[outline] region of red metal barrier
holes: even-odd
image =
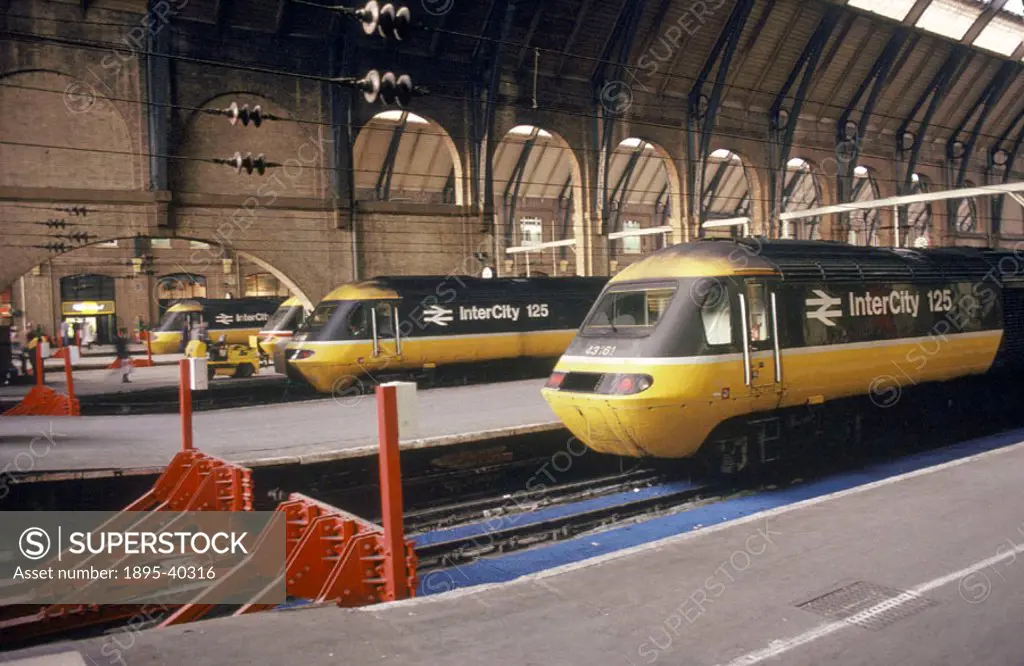
[[[191,372],[188,358],[179,360],[179,397],[181,421],[182,443],[182,449],[187,451],[193,449],[193,434],[192,417],[191,394]]]
[[[385,600],[404,599],[408,591],[402,582],[405,578],[405,559],[402,555],[404,536],[401,474],[399,456],[399,423],[397,409],[397,387],[393,386],[376,386],[378,412],[379,466],[384,547]]]
[[[284,570],[274,581],[235,612],[235,616],[274,608],[275,604],[267,602],[269,592],[283,583],[288,597],[355,607],[415,596],[417,559],[412,541],[404,538],[399,450],[397,395],[394,385],[377,388],[383,526],[301,494],[292,494],[276,508],[285,517],[286,559]],[[190,396],[187,360],[181,363],[183,450],[178,452],[151,490],[127,508],[126,512],[207,510],[222,511],[252,510],[253,491],[250,470],[202,454],[191,446]],[[32,608],[30,613],[0,621],[0,633],[16,629],[18,637],[34,637],[119,621],[139,613],[142,606],[106,606],[56,605]],[[233,577],[245,570],[242,562],[196,598],[193,603],[178,606],[159,626],[166,627],[201,619],[215,609],[218,588],[232,584]],[[268,541],[271,527],[261,533],[250,559],[255,558]],[[123,513],[100,528],[109,531]],[[133,530],[147,520],[136,521]],[[89,563],[86,556],[78,566]]]
[[[140,530],[154,514],[138,512],[177,511],[252,511],[253,499],[251,470],[207,455],[193,449],[177,453],[151,490],[99,527],[96,531]],[[106,605],[56,604],[44,606],[36,605],[0,605],[0,636],[9,637],[13,640],[24,641],[84,628],[101,626],[129,618],[141,612],[145,605]],[[69,553],[62,553],[61,567],[88,567],[92,555],[73,556]],[[19,592],[18,588],[4,588],[4,599],[15,599]],[[162,527],[167,530],[171,523]]]
[[[364,606],[389,600],[389,589],[397,590],[397,598],[413,597],[417,584],[416,571],[417,561],[412,540],[405,541],[400,548],[404,577],[389,585],[385,563],[385,535],[382,527],[345,511],[300,494],[295,493],[277,507],[277,511],[285,514],[286,551],[287,559],[284,573],[255,597],[254,601],[239,608],[234,615],[241,615],[272,609],[276,604],[261,602],[269,592],[283,581],[289,598],[307,599],[319,603],[331,601],[345,607]],[[231,573],[222,578],[194,603],[181,607],[162,623],[161,628],[198,620],[214,610],[215,605],[203,602],[215,598],[217,587],[231,585]]]

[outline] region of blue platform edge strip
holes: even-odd
[[[842,473],[815,481],[720,502],[671,515],[651,519],[641,523],[612,529],[596,534],[586,535],[512,554],[479,560],[470,564],[432,571],[422,576],[417,591],[417,596],[425,596],[476,585],[511,581],[522,576],[613,552],[802,501],[822,496],[1015,444],[1024,440],[1024,430],[1014,430],[867,467],[861,470]]]

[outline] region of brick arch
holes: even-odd
[[[335,285],[325,280],[318,270],[318,266],[305,257],[292,253],[261,247],[230,247],[229,250],[272,274],[285,285],[310,309],[315,305],[315,301]],[[34,248],[11,256],[12,262],[0,261],[0,288],[7,288],[37,265],[44,263],[49,259],[69,254],[84,248],[116,240],[132,240],[137,237],[115,233],[107,235],[63,253],[56,253]],[[209,245],[208,249],[197,248],[190,251],[188,262],[181,267],[181,272],[201,274],[210,272],[220,273],[222,269],[220,263],[224,246],[215,239],[197,235],[165,234],[155,234],[149,237],[203,242]],[[127,273],[133,269],[126,266],[122,269]]]
[[[294,116],[288,109],[263,94],[240,91],[229,91],[210,97],[200,107],[211,109],[225,109],[233,102],[252,106],[259,104],[264,112],[285,119],[278,121],[265,121],[260,127],[237,125],[231,126],[227,117],[194,111],[183,115],[179,145],[175,153],[184,159],[171,160],[169,168],[173,188],[181,192],[254,196],[272,186],[278,197],[322,197],[329,183],[325,167],[325,144],[315,127],[293,120]],[[208,162],[210,158],[228,159],[236,152],[257,154],[263,153],[268,161],[284,165],[270,170],[265,174],[236,174],[229,167]]]
[[[142,188],[144,180],[144,161],[134,148],[136,141],[125,117],[109,98],[87,83],[58,71],[32,68],[0,74],[0,118],[0,185],[19,187],[112,190],[132,190]],[[71,151],[45,146],[69,147]]]

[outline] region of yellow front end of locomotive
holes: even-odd
[[[292,342],[288,344],[288,374],[307,382],[315,391],[322,393],[338,393],[350,387],[369,371],[383,367],[388,359],[373,356],[373,341],[325,341],[321,342]]]
[[[597,452],[633,457],[686,458],[694,455],[714,428],[723,421],[742,412],[750,405],[736,389],[743,388],[743,382],[723,382],[723,377],[742,377],[742,362],[727,360],[717,362],[673,365],[602,363],[565,357],[557,364],[553,377],[563,373],[598,373],[610,377],[636,376],[650,378],[650,387],[638,393],[625,395],[557,389],[548,387],[542,390],[542,394],[555,414],[578,439]]]
[[[149,333],[150,337],[150,346],[153,354],[170,354],[180,352],[181,350],[182,333],[179,331],[153,331]]]

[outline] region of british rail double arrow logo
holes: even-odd
[[[440,326],[446,326],[453,321],[453,310],[434,305],[424,310],[423,317],[424,322],[436,324]]]
[[[809,319],[817,319],[827,326],[834,327],[836,322],[833,319],[843,316],[841,309],[837,310],[830,309],[841,305],[841,298],[829,296],[826,292],[816,289],[812,291],[819,298],[809,298],[805,300],[808,310],[805,315]],[[818,307],[813,312],[809,309],[813,307]]]

